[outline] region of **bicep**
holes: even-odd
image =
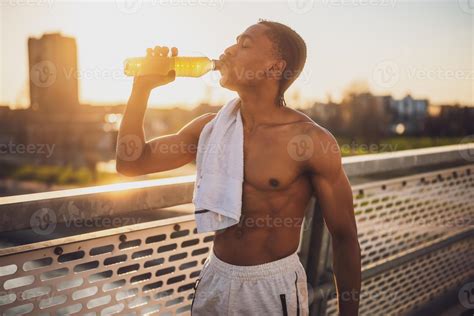
[[[151,140],[146,143],[141,159],[140,163],[143,169],[141,173],[151,173],[164,171],[178,168],[194,160],[197,145],[194,140],[190,135],[171,134],[158,137]]]
[[[314,189],[314,193],[322,211],[324,220],[329,231],[333,237],[340,237],[357,235],[353,205],[353,199],[352,190],[348,179],[342,167],[329,174],[315,175],[312,176],[312,184]]]
[[[342,159],[340,149],[335,138],[326,130],[313,135],[313,140],[316,144],[315,154],[310,159],[311,180],[315,197],[321,208],[326,225],[332,236],[340,238],[357,236],[357,231],[354,212],[352,189],[350,183],[342,165]]]

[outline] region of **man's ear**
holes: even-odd
[[[280,79],[286,67],[286,61],[282,59],[279,59],[268,68],[266,74],[267,74],[267,78],[274,78],[278,80]]]

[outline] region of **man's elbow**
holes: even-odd
[[[360,250],[360,245],[358,239],[358,235],[356,231],[350,230],[348,231],[334,232],[332,235],[333,242],[339,244],[350,245],[356,247]]]
[[[141,174],[137,168],[129,163],[121,161],[117,159],[116,162],[116,169],[117,173],[128,177],[133,177],[140,176]]]

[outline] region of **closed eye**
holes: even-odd
[[[242,44],[242,46],[240,47],[245,48],[249,48],[248,43],[248,41],[243,41]]]
[[[243,43],[241,45],[242,48],[249,48],[248,44],[250,40],[248,35],[244,35],[240,36],[241,35],[237,36],[236,41],[238,45],[239,42]]]

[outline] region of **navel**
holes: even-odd
[[[278,187],[279,185],[279,181],[277,179],[271,178],[270,178],[269,182],[270,186],[274,187]]]

